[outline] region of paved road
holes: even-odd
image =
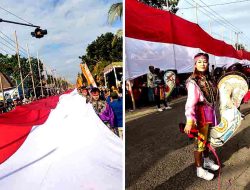
[[[213,189],[218,189],[218,177],[210,182],[197,178],[195,174],[195,168],[193,162],[193,146],[192,141],[188,139],[186,135],[179,133],[178,122],[185,121],[184,112],[184,108],[185,100],[173,105],[173,109],[162,112],[155,112],[149,115],[135,119],[126,123],[126,189],[140,189],[145,190],[149,189],[164,190],[186,189],[190,190]],[[243,121],[242,125],[233,138],[222,147],[217,149],[218,156],[221,158],[222,166],[221,180],[222,184],[221,189],[240,190],[250,190],[250,126],[250,113]],[[241,107],[243,111],[250,108],[250,104],[246,104]]]

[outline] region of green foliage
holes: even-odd
[[[119,3],[112,4],[108,12],[108,23],[110,24],[114,23],[119,17],[121,19],[122,18],[123,10],[123,3],[121,2]]]
[[[15,80],[20,81],[21,81],[20,75],[20,71],[18,63],[17,55],[4,55],[0,53],[0,71],[4,73],[9,76],[11,77],[13,83],[15,84]],[[22,71],[23,80],[30,72],[30,68],[29,64],[28,59],[24,57],[20,57],[21,73]],[[38,70],[37,59],[32,57],[31,58],[31,64],[33,72],[34,78],[34,82],[36,87],[39,83],[39,74]],[[32,81],[30,76],[29,76],[24,80],[24,84],[25,88],[32,89]],[[42,64],[40,60],[40,67],[42,73],[43,71],[43,62]]]
[[[97,63],[101,65],[101,67],[99,67],[98,71],[94,71],[99,75],[103,68],[109,64],[113,62],[120,61],[122,61],[122,37],[117,37],[114,43],[114,34],[109,32],[105,34],[103,34],[100,36],[90,44],[88,46],[86,50],[87,53],[85,55],[81,56],[82,61],[87,64],[91,72],[93,72]]]
[[[166,9],[166,7],[168,7],[170,12],[174,13],[175,14],[176,14],[179,8],[177,6],[179,2],[179,0],[167,0],[169,1],[163,0],[137,0],[139,1],[149,5],[150,6],[160,9]]]

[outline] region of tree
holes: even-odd
[[[179,2],[179,0],[137,0],[139,1],[149,5],[150,6],[160,9],[165,10],[167,9],[174,14],[176,14],[179,9],[177,6]]]
[[[4,73],[9,76],[12,80],[13,84],[17,83],[16,82],[16,80],[18,84],[21,82],[19,65],[18,64],[17,55],[6,55],[0,54],[0,71]],[[24,84],[25,89],[30,90],[34,89],[33,88],[32,85],[32,81],[30,75],[30,69],[28,59],[24,57],[20,57],[21,70],[22,72],[23,80],[25,77]],[[31,64],[33,72],[35,86],[39,86],[40,81],[38,69],[37,59],[32,57],[31,58]],[[41,74],[43,71],[43,64],[40,60],[40,66]],[[44,76],[41,77],[44,78]]]
[[[123,3],[122,2],[118,3],[112,4],[108,12],[108,23],[111,24],[115,22],[116,20],[120,18],[120,19],[122,18],[123,10]]]
[[[109,32],[105,34],[103,34],[100,36],[90,44],[88,45],[86,50],[86,54],[80,57],[85,64],[86,62],[91,72],[93,71],[97,63],[104,63],[104,67],[105,66],[113,62],[120,61],[122,61],[122,37],[118,37],[115,43],[112,44],[114,38],[114,34]]]
[[[120,19],[121,20],[123,13],[123,3],[115,3],[117,4],[112,4],[108,12],[108,22],[109,24],[113,24],[117,19]],[[114,37],[112,43],[112,47],[117,42],[118,38],[122,37],[123,35],[123,31],[122,29],[118,29]]]

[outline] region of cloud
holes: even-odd
[[[40,1],[26,0],[4,0],[0,2],[0,6],[6,9],[32,23],[41,26],[42,29],[48,29],[48,35],[43,38],[39,39],[32,38],[30,34],[34,29],[33,28],[3,23],[2,22],[0,30],[13,39],[14,39],[14,32],[16,29],[18,36],[18,41],[22,47],[26,48],[26,43],[28,43],[32,56],[36,57],[37,50],[46,65],[57,70],[57,74],[64,76],[74,83],[76,78],[77,72],[80,72],[79,64],[80,62],[79,56],[84,54],[87,46],[89,44],[99,36],[104,33],[109,32],[115,33],[122,25],[121,21],[113,26],[107,25],[107,15],[109,7],[114,3],[121,2],[118,0],[90,0],[45,0]],[[10,14],[0,9],[0,18],[21,22],[24,22]],[[14,51],[5,47],[6,51],[14,53]]]

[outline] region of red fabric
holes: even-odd
[[[244,95],[243,102],[246,103],[250,100],[250,92],[249,90],[245,96]]]
[[[50,97],[33,102],[33,103],[17,107],[16,109],[10,112],[0,115],[0,163],[2,163],[15,153],[23,143],[29,134],[33,126],[43,124],[47,119],[50,113],[51,109],[55,108],[59,100],[59,96]]]
[[[208,53],[218,56],[232,57],[233,58],[250,60],[250,53],[243,50],[237,51],[234,48],[234,47],[220,40],[215,39],[207,33],[198,25],[181,18],[169,12],[153,8],[136,0],[126,0],[125,19],[125,33],[126,37],[155,42],[171,43],[195,48],[199,48]]]

